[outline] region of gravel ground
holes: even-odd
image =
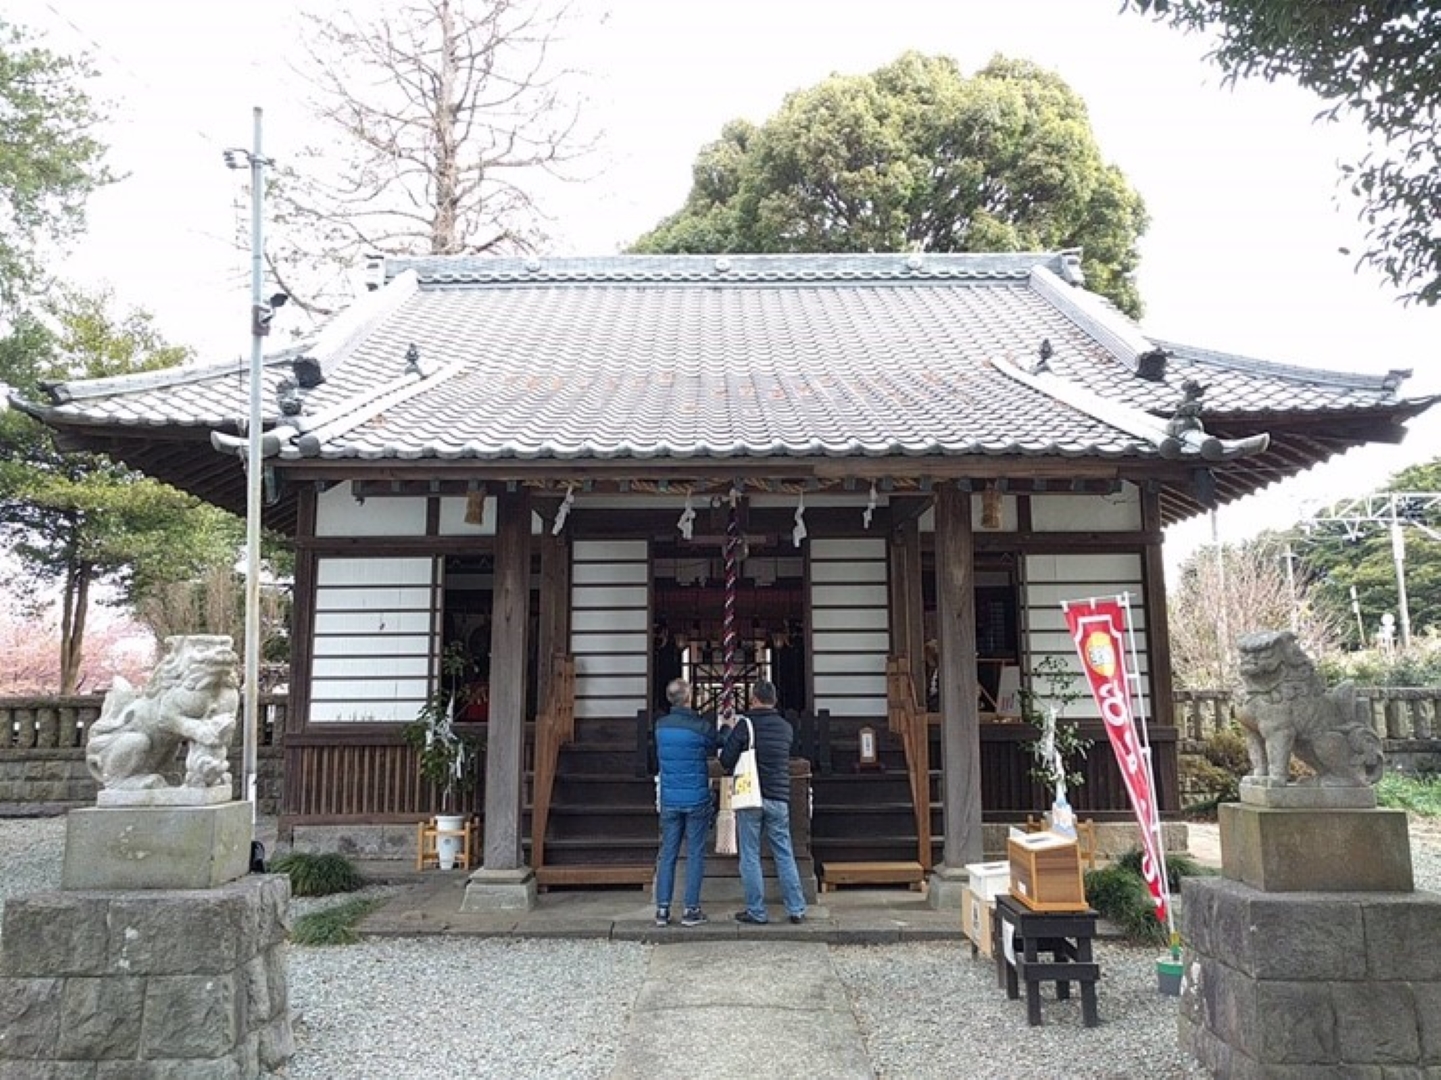
[[[578,1078],[603,1077],[611,1070],[645,974],[650,946],[625,942],[432,939],[371,941],[347,948],[291,948],[289,976],[298,1050],[284,1074],[289,1080],[382,1080],[446,1076]],[[952,943],[832,947],[834,968],[847,989],[878,1080],[921,1080],[954,1076],[1103,1078],[1204,1076],[1176,1047],[1176,1000],[1155,992],[1154,950],[1101,941],[1100,1027],[1082,1028],[1078,997],[1066,1003],[1045,999],[1043,1026],[1024,1028],[1023,1006],[996,990],[991,964],[971,960],[968,947]],[[58,887],[64,819],[0,819],[0,902],[9,897]],[[1412,820],[1413,862],[1418,888],[1441,893],[1441,823]],[[447,1008],[462,1018],[437,1028],[432,1019]],[[327,901],[296,900],[294,916],[323,905]],[[1024,1063],[1015,1060],[1023,1042]]]

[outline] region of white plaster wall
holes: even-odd
[[[433,584],[434,560],[428,557],[353,558],[321,556],[317,561],[312,670],[310,684],[310,721],[318,723],[408,721],[416,715],[428,694],[436,603]]]
[[[887,587],[887,551],[884,537],[842,539],[813,539],[808,541],[814,709],[828,709],[833,716],[883,718],[887,712],[885,665],[890,649]]]
[[[318,536],[423,536],[425,531],[427,500],[423,497],[373,497],[359,503],[352,494],[350,484],[341,483],[320,494],[317,500],[316,532]]]

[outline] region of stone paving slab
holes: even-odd
[[[696,942],[652,951],[647,978],[637,998],[611,1080],[641,1080],[678,1073],[699,1080],[724,1080],[739,1076],[783,1076],[791,1080],[869,1080],[873,1074],[855,1018],[825,946],[818,942],[742,941],[721,952]],[[684,1032],[707,1033],[701,1044],[677,1038]]]

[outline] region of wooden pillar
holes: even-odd
[[[894,654],[906,657],[917,702],[924,711],[927,695],[925,658],[922,563],[918,520],[910,516],[893,530],[890,537],[892,636]]]
[[[948,483],[939,488],[935,509],[936,566],[942,733],[944,820],[944,865],[951,872],[983,859],[981,780],[974,579],[974,538],[969,494]]]
[[[540,539],[539,621],[538,625],[537,660],[539,668],[538,707],[545,710],[550,704],[554,656],[569,653],[568,630],[570,598],[569,577],[569,547],[565,535],[554,536],[547,529]]]
[[[1163,529],[1159,493],[1142,489],[1142,527],[1147,536],[1143,559],[1143,602],[1145,613],[1145,636],[1150,682],[1148,697],[1151,727],[1175,725],[1174,698],[1163,545]],[[1177,741],[1168,741],[1152,745],[1152,760],[1159,809],[1163,812],[1178,812],[1180,808]]]
[[[529,618],[529,586],[531,515],[529,492],[523,490],[503,493],[497,499],[497,522],[493,595],[488,748],[487,749],[483,862],[485,870],[514,870],[523,866],[521,840],[521,795],[525,722],[527,641]]]

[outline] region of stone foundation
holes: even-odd
[[[199,890],[73,891],[32,894],[6,901],[0,959],[0,1077],[120,1077],[153,1080],[252,1077],[282,1064],[294,1053],[287,992],[286,943],[289,930],[289,881],[284,876],[247,876],[215,888]]]
[[[1179,1030],[1181,1045],[1213,1073],[1231,1080],[1441,1074],[1441,908],[1441,896],[1428,893],[1263,892],[1236,880],[1192,877],[1184,881],[1181,933],[1186,946]]]

